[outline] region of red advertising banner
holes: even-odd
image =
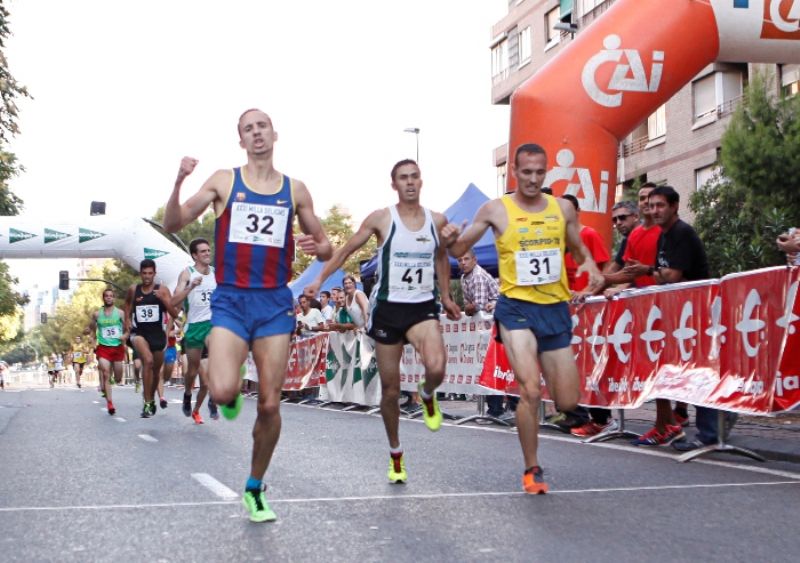
[[[315,387],[325,382],[326,360],[328,349],[328,333],[318,333],[292,342],[286,376],[282,389],[286,391],[295,391],[311,387]]]
[[[583,382],[581,403],[588,406],[606,406],[616,408],[636,408],[649,399],[665,398],[737,412],[766,413],[788,410],[800,404],[800,305],[797,298],[800,269],[778,267],[734,274],[721,279],[662,286],[627,292],[610,301],[596,297],[573,309],[573,348]],[[513,394],[517,391],[502,345],[491,341],[481,377],[481,385]]]

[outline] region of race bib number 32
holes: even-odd
[[[284,248],[286,231],[290,213],[290,208],[277,206],[245,203],[233,203],[231,210],[231,218],[229,238],[231,242]]]
[[[516,272],[517,284],[523,286],[550,284],[559,281],[561,277],[562,257],[560,248],[529,251],[515,251]]]

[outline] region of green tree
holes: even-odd
[[[17,99],[30,96],[27,89],[17,82],[9,70],[4,51],[7,38],[10,34],[9,21],[9,13],[0,0],[0,216],[17,215],[22,207],[22,200],[10,191],[8,184],[9,180],[20,173],[22,168],[18,163],[15,155],[5,150],[10,138],[19,132],[17,121],[18,115]],[[0,262],[0,317],[13,316],[17,314],[16,307],[27,302],[26,298],[12,290],[17,281],[9,275],[7,265]],[[0,343],[4,337],[0,335]]]
[[[338,205],[334,205],[321,220],[322,225],[334,249],[340,248],[354,234],[352,216]],[[369,259],[376,252],[376,241],[373,236],[364,246],[347,260],[343,267],[343,271],[358,277],[360,270],[360,262]],[[315,258],[298,250],[296,259],[294,263],[294,272],[296,276],[302,273]],[[295,234],[299,233],[299,227],[295,224]]]
[[[215,214],[209,209],[197,220],[192,222],[176,233],[178,237],[184,244],[188,248],[189,243],[196,238],[204,238],[213,244],[214,239],[215,219]],[[162,205],[156,212],[152,220],[159,224],[163,224],[163,220],[165,209]]]
[[[706,247],[711,271],[713,276],[785,263],[776,247],[775,238],[789,227],[800,223],[800,181],[796,171],[800,169],[800,96],[778,97],[770,94],[765,77],[755,74],[746,90],[743,103],[735,112],[723,137],[720,159],[720,173],[690,197],[690,208],[695,214],[694,226]]]

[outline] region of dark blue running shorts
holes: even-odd
[[[509,330],[517,330],[526,329],[531,330],[536,338],[539,352],[545,352],[565,348],[571,346],[572,332],[572,324],[568,302],[563,302],[552,304],[539,304],[511,298],[501,295],[498,299],[494,313],[495,322]],[[500,330],[498,325],[497,340],[501,341]]]
[[[220,285],[213,292],[211,302],[212,317],[211,322],[212,326],[225,328],[233,332],[248,343],[263,337],[292,333],[296,327],[292,291],[287,287],[258,289],[242,288]]]

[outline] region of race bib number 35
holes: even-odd
[[[151,323],[160,321],[159,314],[159,306],[155,304],[150,305],[140,305],[136,307],[136,319],[138,323]]]
[[[104,339],[116,339],[121,336],[121,332],[118,326],[111,326],[109,327],[105,327],[101,329],[101,334]]]
[[[550,284],[559,281],[561,277],[562,257],[560,249],[549,249],[530,251],[515,251],[516,272],[517,284],[523,286]]]
[[[231,218],[229,238],[231,242],[284,248],[287,225],[290,219],[290,209],[286,207],[245,203],[234,203],[231,209]]]

